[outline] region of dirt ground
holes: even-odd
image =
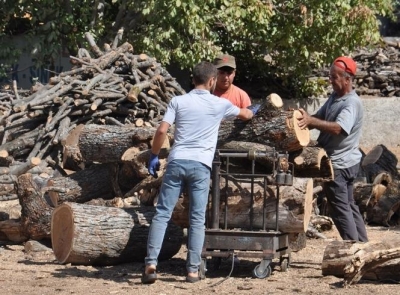
[[[331,276],[322,277],[321,266],[324,249],[329,242],[335,239],[340,239],[335,229],[324,233],[329,239],[308,239],[306,248],[292,253],[290,266],[286,272],[281,272],[278,261],[272,261],[272,274],[264,279],[252,278],[252,272],[254,268],[260,261],[256,259],[242,259],[232,267],[231,261],[222,261],[220,268],[212,271],[212,266],[209,262],[206,278],[198,283],[190,284],[185,282],[185,266],[186,248],[184,244],[179,253],[169,260],[160,263],[158,269],[158,281],[152,285],[141,285],[140,278],[144,267],[143,263],[128,263],[114,266],[102,267],[67,265],[62,265],[57,262],[51,250],[36,252],[26,252],[23,245],[15,245],[0,242],[0,294],[12,295],[27,294],[94,294],[98,295],[115,294],[138,294],[143,295],[188,294],[297,294],[399,294],[400,287],[398,282],[385,283],[362,280],[357,284],[344,289],[342,279]],[[370,241],[390,239],[400,239],[400,226],[388,228],[367,226]]]

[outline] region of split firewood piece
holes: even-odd
[[[93,162],[106,163],[111,163],[120,162],[121,158],[125,151],[131,147],[138,146],[143,146],[147,149],[150,141],[154,136],[156,129],[152,127],[141,127],[141,128],[129,126],[100,125],[92,124],[81,126],[77,126],[68,137],[64,147],[68,154],[65,157],[65,161],[73,153],[72,158],[87,163]]]
[[[400,219],[400,180],[395,180],[385,188],[379,187],[383,185],[374,185],[377,194],[383,192],[379,198],[379,196],[374,198],[373,207],[367,211],[367,219],[369,223],[374,224],[378,224],[389,227],[391,225],[399,223]]]
[[[331,162],[324,149],[320,147],[313,146],[313,147],[308,146],[296,151],[290,153],[289,157],[289,161],[294,163],[294,175],[298,177],[317,177],[326,178],[327,180],[331,180],[334,178],[333,167]]]
[[[354,241],[333,241],[328,244],[324,252],[322,264],[322,276],[332,275],[344,279],[345,286],[357,283],[362,278],[385,280],[393,278],[393,274],[395,274],[396,280],[400,280],[399,271],[392,272],[394,265],[388,262],[397,262],[397,270],[400,269],[400,240],[388,240],[384,239],[380,241],[373,241],[365,243],[357,243]],[[390,277],[386,276],[390,273]]]
[[[150,224],[155,212],[155,207],[130,208],[126,209],[73,203],[64,203],[55,209],[51,221],[51,229],[52,247],[57,260],[63,264],[70,263],[84,265],[111,265],[135,261],[142,261],[146,255],[146,243]],[[169,259],[179,252],[183,239],[183,230],[179,227],[170,222],[167,228],[159,259],[164,260]]]
[[[362,167],[366,174],[367,178],[369,182],[373,182],[375,177],[379,174],[383,172],[389,173],[394,177],[398,177],[398,172],[396,167],[398,162],[397,158],[394,153],[387,149],[387,147],[381,144],[374,147],[364,158],[362,162]]]
[[[262,229],[263,213],[263,200],[264,188],[259,179],[255,181],[253,197],[253,220],[250,220],[249,215],[251,200],[251,185],[248,180],[246,182],[237,180],[233,181],[229,181],[227,189],[224,180],[221,180],[220,188],[221,192],[221,201],[227,197],[227,224],[225,225],[224,215],[225,207],[224,203],[221,203],[219,221],[220,227],[229,229],[240,228],[245,228]],[[312,178],[294,178],[293,186],[283,186],[279,187],[279,206],[278,226],[280,231],[287,233],[303,233],[307,231],[312,211],[313,186],[313,182]],[[266,191],[266,227],[269,229],[275,229],[276,223],[276,205],[277,187],[273,185],[268,185]],[[188,227],[188,202],[187,198],[181,198],[171,217],[174,222],[182,227]]]
[[[24,231],[24,235],[31,239],[36,240],[45,239],[50,237],[50,220],[53,209],[47,203],[43,197],[39,188],[33,179],[32,174],[27,173],[20,176],[19,175],[17,184],[19,201],[21,205],[21,223]]]
[[[64,177],[63,176],[50,178],[45,189],[48,193],[51,201],[54,207],[65,202],[70,201],[79,203],[83,203],[91,200],[95,198],[111,199],[118,195],[114,190],[113,181],[117,176],[114,168],[115,164],[109,163],[111,164],[94,164],[89,168],[85,169]]]
[[[285,151],[290,152],[298,150],[308,145],[310,138],[310,134],[308,129],[300,129],[297,123],[298,119],[301,115],[300,111],[296,110],[284,111],[270,111],[270,106],[273,102],[270,95],[260,107],[258,111],[250,121],[246,121],[236,120],[232,121],[228,120],[221,123],[219,131],[218,141],[221,142],[233,140],[239,141],[258,142],[275,148],[281,152]]]

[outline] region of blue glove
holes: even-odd
[[[246,108],[250,109],[253,113],[254,116],[256,113],[257,113],[261,106],[260,104],[253,104],[255,105],[251,105]]]
[[[158,155],[151,153],[150,158],[148,164],[148,170],[149,174],[156,178],[158,178],[157,170],[158,172],[160,168],[160,164],[159,160]]]

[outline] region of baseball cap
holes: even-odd
[[[235,59],[233,56],[226,54],[225,54],[217,56],[214,60],[214,65],[215,65],[217,69],[224,67],[230,67],[234,69],[236,69],[236,64]]]
[[[344,70],[348,73],[354,76],[355,75],[357,70],[357,66],[355,62],[352,58],[344,56],[342,56],[335,59],[333,64],[338,67]]]

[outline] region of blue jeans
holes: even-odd
[[[190,205],[189,210],[189,222],[190,226],[188,232],[188,250],[186,266],[188,272],[198,272],[201,261],[201,253],[204,242],[205,230],[205,217],[209,191],[210,179],[210,168],[199,162],[191,160],[174,160],[168,164],[163,179],[156,209],[156,213],[152,221],[150,228],[147,246],[147,254],[145,261],[145,265],[157,265],[160,251],[167,226],[175,206],[182,191],[186,188],[188,192]]]

